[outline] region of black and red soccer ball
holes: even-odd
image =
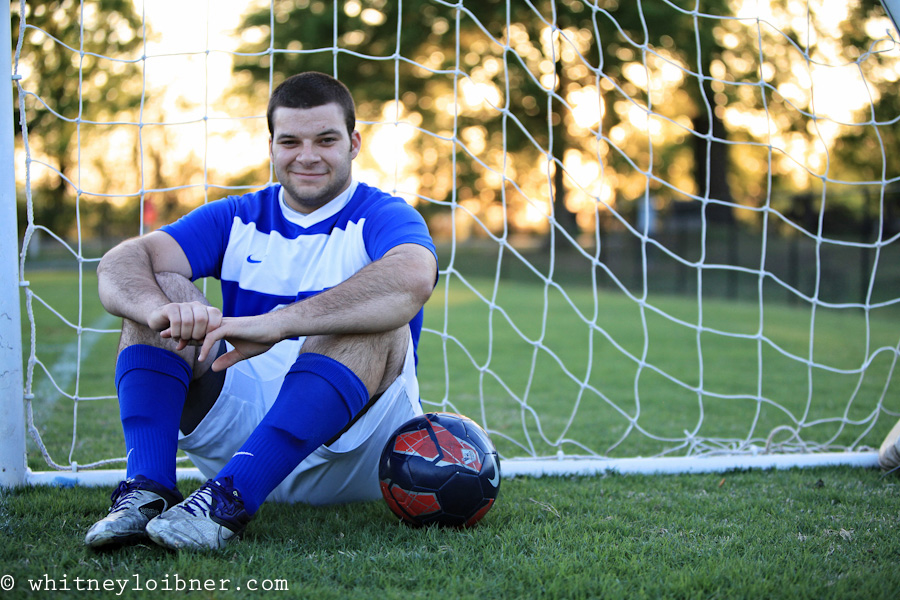
[[[394,432],[383,450],[379,464],[379,476],[382,493],[390,509],[406,523],[419,526],[434,524],[455,527],[470,527],[479,521],[492,507],[498,495],[501,477],[497,451],[486,432],[474,421],[464,416],[450,413],[428,413],[411,419]]]

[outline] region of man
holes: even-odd
[[[437,279],[435,248],[421,216],[405,202],[352,179],[351,164],[360,151],[361,137],[355,129],[355,105],[345,85],[322,73],[305,73],[289,78],[274,91],[267,111],[270,157],[279,183],[254,193],[209,203],[156,232],[121,243],[104,256],[98,268],[99,294],[105,309],[124,320],[116,367],[116,383],[127,453],[127,477],[113,493],[111,512],[88,531],[84,543],[94,547],[146,539],[176,550],[218,548],[241,533],[265,499],[322,504],[378,498],[377,460],[390,432],[421,411],[415,374],[415,351],[422,322],[422,309]],[[209,480],[185,500],[176,488],[175,453],[181,447]],[[222,280],[223,310],[212,307],[191,281],[211,275]]]

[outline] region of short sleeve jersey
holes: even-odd
[[[436,256],[435,248],[422,216],[401,198],[395,197],[355,180],[343,194],[310,214],[301,214],[284,204],[282,186],[274,185],[250,194],[228,197],[202,206],[162,229],[178,242],[190,262],[193,278],[214,277],[221,280],[224,316],[249,316],[261,314],[312,296],[337,285],[400,244],[412,243],[426,247]],[[414,346],[417,350],[423,315],[421,309],[410,323]]]

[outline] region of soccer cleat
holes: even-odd
[[[209,480],[179,504],[164,514],[152,520],[147,527],[147,533],[154,542],[169,549],[208,550],[222,549],[231,539],[239,537],[252,517],[245,509],[239,491],[234,488],[232,478],[228,476],[221,481]]]
[[[139,475],[121,482],[111,496],[111,507],[107,516],[94,524],[88,531],[85,537],[85,544],[94,548],[110,545],[117,545],[133,543],[146,538],[146,527],[148,522],[182,500],[183,496],[177,490],[173,490]]]
[[[893,471],[900,467],[900,422],[899,420],[888,434],[880,448],[878,457],[880,467],[886,471]]]

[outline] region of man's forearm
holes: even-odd
[[[431,295],[437,274],[437,264],[431,251],[418,245],[399,246],[380,259],[368,265],[347,280],[324,292],[278,310],[255,316],[224,318],[221,325],[208,333],[202,344],[198,359],[205,360],[219,339],[227,339],[237,348],[218,358],[213,368],[220,370],[265,350],[259,348],[272,345],[289,338],[320,335],[359,334],[387,332],[408,324]],[[238,351],[238,346],[242,341],[245,347]]]
[[[393,254],[389,254],[364,268],[341,284],[322,293],[269,314],[269,317],[278,321],[282,339],[290,337],[329,334],[372,333],[388,331],[406,324],[414,317],[431,295],[436,275],[436,263],[430,251],[419,245]]]
[[[415,281],[416,277],[404,271],[403,267],[391,266],[391,259],[360,272],[342,284],[293,307],[297,316],[292,334],[312,335],[327,333],[367,333],[388,331],[408,323],[422,307],[430,295],[431,289],[424,290],[421,283]]]
[[[150,256],[142,246],[132,241],[123,243],[107,253],[98,266],[98,291],[100,300],[105,309],[113,315],[130,319],[145,324],[148,316],[154,309],[169,302],[157,283]]]

